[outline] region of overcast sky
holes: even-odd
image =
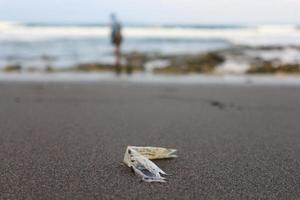
[[[106,22],[108,17],[109,13],[114,12],[118,14],[123,22],[142,23],[234,23],[258,24],[265,23],[295,23],[300,24],[300,0],[106,0],[14,0],[0,0],[0,20],[7,20],[27,22]]]

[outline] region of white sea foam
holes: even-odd
[[[197,28],[189,27],[191,28],[169,27],[153,27],[149,26],[145,27],[124,27],[124,36],[127,38],[149,38],[193,39],[222,39],[230,42],[234,44],[249,45],[300,45],[300,31],[295,25],[265,25],[263,26],[258,26],[235,28]],[[17,23],[7,22],[0,22],[0,41],[31,41],[48,40],[60,38],[96,38],[107,37],[109,33],[109,27],[94,26],[90,27],[86,26],[29,26]]]
[[[0,30],[10,29],[14,29],[15,28],[19,25],[18,24],[17,22],[4,21],[0,21]]]

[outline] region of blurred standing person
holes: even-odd
[[[121,72],[121,52],[122,36],[122,26],[120,22],[118,20],[115,14],[111,14],[111,39],[112,45],[113,45],[115,49],[114,48],[115,60],[115,69],[117,74],[120,74]]]

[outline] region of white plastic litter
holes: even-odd
[[[174,158],[178,157],[175,155],[176,149],[170,149],[158,147],[144,147],[128,146],[126,150],[124,158],[124,162],[128,167],[132,168],[136,175],[137,175],[143,178],[141,179],[146,182],[166,182],[166,178],[165,178],[161,175],[168,175],[162,170],[154,163],[150,160],[159,159]]]

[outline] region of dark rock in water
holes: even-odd
[[[252,64],[250,68],[247,72],[249,74],[257,74],[261,73],[265,74],[284,73],[300,73],[300,64],[286,64],[278,63],[278,61],[259,61],[257,62]]]
[[[143,68],[148,59],[147,55],[142,53],[137,52],[133,52],[131,53],[130,53],[124,56],[126,60],[128,66],[137,67]]]
[[[110,65],[101,64],[93,63],[88,63],[86,64],[80,64],[74,67],[76,68],[73,68],[77,71],[83,71],[87,72],[92,71],[109,71],[113,70],[112,66]]]
[[[111,64],[107,64],[93,63],[88,63],[86,64],[81,64],[74,67],[73,70],[77,71],[88,72],[106,71],[113,71],[115,70],[115,66]],[[144,70],[143,66],[138,66],[122,65],[121,67],[120,65],[120,70],[123,71],[127,71],[127,73],[130,73],[136,71],[142,71]]]
[[[269,45],[262,45],[264,46],[259,46],[255,48],[256,47],[252,47],[256,49],[255,50],[270,51],[279,50],[283,50],[286,48],[283,46]]]
[[[49,73],[54,72],[55,72],[55,69],[53,67],[49,66],[48,65],[45,69],[45,72]]]
[[[188,60],[188,64],[193,65],[203,65],[201,64],[208,65],[213,66],[213,67],[220,64],[224,62],[225,60],[222,56],[217,53],[209,53],[205,54],[201,54],[200,56],[193,58],[192,58]]]
[[[35,67],[28,67],[24,70],[26,70],[26,72],[35,73],[33,72],[38,72],[41,70],[39,68]]]
[[[9,65],[4,68],[3,71],[8,72],[20,72],[22,70],[22,66],[17,64],[13,65]]]
[[[170,65],[165,67],[166,68],[158,68],[154,69],[154,73],[209,73],[213,72],[218,65],[222,64],[225,60],[223,56],[218,53],[214,52],[213,52],[198,55],[180,56],[173,58]]]
[[[278,73],[300,73],[300,64],[282,64],[284,65],[280,65],[277,69]]]
[[[255,63],[252,63],[250,67],[247,71],[247,73],[251,74],[254,73],[275,73],[276,69],[276,68],[272,62],[270,61],[259,60],[257,59]]]

